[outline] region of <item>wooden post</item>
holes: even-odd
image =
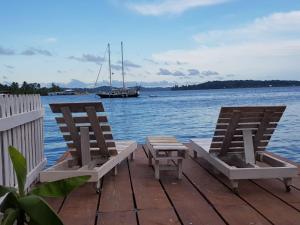
[[[242,131],[243,133],[244,146],[245,158],[245,162],[248,164],[254,164],[255,162],[254,148],[253,144],[252,131],[246,129]]]
[[[155,160],[155,166],[154,164],[155,172],[155,178],[158,179],[160,178],[159,161],[160,160]]]
[[[81,154],[82,166],[86,165],[87,164],[91,161],[90,149],[89,136],[89,128],[87,127],[80,127],[81,146]]]
[[[177,165],[178,163],[177,167],[178,165],[178,179],[182,179],[182,170],[183,164],[182,166],[183,162],[183,159],[178,159]]]

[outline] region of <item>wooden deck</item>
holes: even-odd
[[[275,179],[267,180],[252,180],[240,182],[240,191],[239,196],[233,193],[226,178],[220,175],[215,175],[208,164],[201,159],[196,160],[189,158],[184,162],[183,171],[183,179],[178,181],[175,171],[166,171],[161,173],[160,181],[154,179],[154,169],[147,164],[147,156],[142,146],[140,145],[134,161],[124,161],[119,168],[119,173],[116,177],[109,173],[102,180],[102,191],[97,195],[94,188],[90,183],[78,189],[65,199],[49,199],[48,201],[59,214],[66,225],[159,225],[179,224],[196,225],[268,225],[274,224],[279,225],[300,225],[300,178],[294,179],[291,193],[286,193],[284,186],[280,181]]]

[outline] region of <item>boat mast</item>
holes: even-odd
[[[110,82],[110,86],[112,90],[112,78],[111,65],[110,50],[110,45],[108,42],[108,55],[109,59],[108,57],[109,69]]]
[[[124,74],[124,66],[123,51],[123,42],[121,42],[121,48],[122,62],[122,71],[123,85],[123,89],[125,89],[125,85]]]

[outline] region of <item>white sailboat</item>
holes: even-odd
[[[112,88],[112,73],[111,68],[110,49],[110,44],[108,44],[108,60],[110,84],[110,90],[108,91],[104,91],[96,94],[102,98],[120,98],[137,97],[139,96],[139,92],[138,88],[126,88],[125,83],[124,63],[123,50],[123,42],[121,42],[121,46],[122,62],[122,73],[123,87],[121,88]]]

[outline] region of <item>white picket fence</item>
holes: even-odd
[[[0,95],[0,185],[11,186],[17,186],[16,177],[8,153],[8,147],[13,146],[20,150],[27,160],[27,176],[26,189],[38,178],[40,172],[46,164],[46,160],[44,156],[44,147],[43,120],[44,110],[42,107],[41,100],[39,95]]]

